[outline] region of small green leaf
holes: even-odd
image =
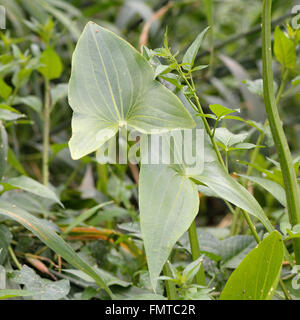
[[[215,138],[219,141],[226,147],[228,148],[233,146],[244,141],[247,137],[248,136],[248,132],[246,132],[238,134],[234,134],[231,132],[226,128],[217,128],[215,132]]]
[[[300,76],[295,77],[291,82],[293,87],[294,85],[294,87],[300,84]]]
[[[14,73],[12,80],[13,85],[18,88],[19,88],[26,84],[27,81],[29,80],[30,76],[31,75],[34,68],[28,67],[27,68],[21,69]]]
[[[274,53],[277,60],[286,68],[292,69],[295,67],[296,63],[296,50],[294,42],[286,36],[284,32],[281,31],[280,27],[277,26],[274,33]]]
[[[49,47],[41,54],[40,59],[40,61],[39,61],[42,66],[39,67],[38,70],[43,76],[49,80],[55,79],[60,77],[62,70],[63,69],[61,60],[53,48]]]
[[[228,149],[229,151],[234,150],[246,150],[253,149],[257,147],[261,148],[263,146],[258,146],[254,144],[250,143],[237,143],[239,144],[235,144],[235,146]]]
[[[197,273],[203,261],[203,257],[199,257],[199,258],[187,265],[183,271],[182,276],[183,282],[186,283],[191,283],[193,279]]]
[[[12,91],[12,88],[8,85],[6,83],[1,77],[0,79],[0,96],[5,100],[7,100],[9,97]]]
[[[68,147],[68,143],[61,143],[59,144],[53,144],[50,146],[53,153],[53,157],[55,156],[61,151]]]
[[[231,109],[223,106],[219,104],[212,104],[214,105],[209,105],[210,110],[215,114],[218,119],[222,118],[222,117],[232,113],[239,112],[241,111],[238,109]]]
[[[192,72],[196,71],[200,71],[207,68],[209,66],[207,65],[201,65],[194,67],[192,70]]]
[[[195,59],[201,45],[204,37],[209,28],[208,26],[207,28],[202,31],[197,37],[187,50],[183,58],[183,63],[186,65],[183,65],[183,68],[188,71],[192,69],[193,68]]]
[[[276,230],[267,237],[254,249],[246,256],[238,267],[237,267],[228,280],[221,294],[220,299],[223,300],[267,300],[271,299],[276,289],[279,279],[284,253],[284,249],[280,234]]]
[[[11,111],[11,112],[20,114],[21,112],[14,108],[8,105],[4,104],[0,104],[0,109]]]

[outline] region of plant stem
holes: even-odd
[[[290,295],[287,289],[284,284],[283,280],[280,278],[279,281],[279,283],[283,291],[284,295],[287,300],[293,300]]]
[[[187,79],[181,69],[179,68],[177,69],[182,77],[193,93],[193,96],[196,102],[196,105],[202,117],[206,131],[209,136],[216,154],[218,159],[220,163],[223,167],[227,173],[227,169],[226,164],[225,164],[219,149],[213,136],[209,125],[207,120],[205,116],[195,89],[194,83],[192,81],[192,86],[190,83]],[[249,215],[246,211],[242,210],[243,215],[247,222],[252,233],[255,238],[255,239],[259,241],[259,238],[254,225]]]
[[[193,221],[188,231],[193,261],[197,260],[201,255],[198,238],[197,233],[196,225],[195,221]],[[202,262],[201,265],[195,277],[197,285],[198,284],[199,285],[206,286],[205,275],[203,264]]]
[[[205,8],[208,25],[210,26],[209,35],[209,49],[210,53],[209,70],[208,76],[210,76],[211,75],[213,71],[214,53],[214,35],[213,31],[214,27],[213,6],[213,1],[211,0],[204,0],[204,6]]]
[[[256,142],[256,146],[252,154],[250,159],[250,163],[247,170],[246,175],[249,176],[252,174],[253,168],[252,163],[253,165],[256,161],[260,150],[260,145],[261,145],[265,136],[264,129],[265,131],[268,121],[266,120],[264,124],[263,130],[260,134]],[[289,73],[288,69],[284,70],[283,71],[281,84],[276,97],[276,105],[278,105],[282,96],[284,89],[286,85]],[[236,208],[235,214],[234,215],[235,219],[233,221],[231,228],[231,235],[237,234],[239,233],[242,221],[239,221],[238,217],[239,211],[240,213],[240,208]]]
[[[193,80],[192,82],[192,86],[184,74],[179,66],[178,66],[177,70],[190,89],[193,93],[193,97],[196,103],[197,108],[199,112],[202,117],[205,128],[206,131],[209,136],[216,154],[221,165],[226,169],[226,166],[223,159],[218,147],[216,143],[212,133],[208,122],[206,118],[201,105],[198,97],[196,93],[196,89],[195,88]]]
[[[288,213],[289,213],[289,219],[292,226],[300,223],[300,194],[291,154],[288,144],[281,122],[275,99],[273,85],[272,57],[271,40],[271,14],[272,0],[264,0],[263,7],[262,39],[263,41],[263,76],[264,98],[266,111],[272,134],[279,157],[286,193]],[[295,256],[297,264],[300,264],[300,239],[294,239],[293,242]]]
[[[9,246],[8,249],[8,251],[12,259],[16,265],[19,270],[23,269],[22,268],[22,267],[17,258],[11,246]]]
[[[198,97],[196,93],[194,85],[192,87],[181,70],[181,75],[193,93],[193,96],[196,102],[196,105],[202,117],[206,131],[207,132],[209,136],[216,154],[220,163],[223,167],[226,172],[227,172],[227,168],[226,164],[225,164],[219,149],[213,136],[209,125],[207,120],[205,116]],[[259,239],[254,225],[248,213],[243,210],[242,211],[243,215],[247,222],[251,231],[252,231],[254,237]]]
[[[12,136],[13,147],[14,153],[17,155],[15,156],[19,156],[19,143],[17,138],[15,124],[13,123],[11,127],[9,129]],[[9,106],[13,106],[13,104],[19,90],[19,86],[16,86],[13,91],[10,97],[9,96],[8,104]]]
[[[166,280],[165,283],[167,295],[169,300],[176,300],[178,299],[177,292],[176,288],[175,283],[171,282],[173,281]],[[163,272],[165,276],[170,277],[172,277],[172,273],[168,264],[168,262],[166,262],[163,268]]]
[[[282,79],[281,84],[276,97],[276,105],[278,105],[280,101],[284,90],[288,79],[289,71],[288,69],[284,69],[282,73]]]
[[[42,169],[43,175],[43,184],[47,186],[49,182],[49,146],[50,124],[50,86],[49,81],[46,77],[45,80],[45,92],[44,113],[44,122],[43,143],[43,165]]]

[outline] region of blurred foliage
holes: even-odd
[[[5,164],[0,163],[2,179],[1,187],[1,200],[8,201],[42,219],[53,230],[58,231],[83,260],[92,266],[96,266],[117,297],[134,299],[152,294],[139,225],[138,194],[135,167],[123,165],[100,165],[92,154],[76,161],[71,159],[67,143],[71,134],[71,110],[67,101],[67,84],[70,77],[72,52],[85,24],[90,20],[115,32],[139,49],[143,28],[156,11],[167,5],[167,0],[0,0],[0,4],[6,8],[7,29],[0,31],[0,119],[3,126],[0,137]],[[211,65],[207,69],[197,72],[194,79],[198,95],[211,126],[215,125],[214,112],[208,105],[217,105],[239,110],[244,122],[225,118],[215,133],[222,151],[226,150],[230,173],[245,173],[252,151],[249,144],[255,144],[266,117],[261,92],[262,65],[260,24],[261,20],[261,0],[215,0],[213,4],[213,32],[214,57],[210,56],[210,38],[206,37],[196,58],[195,65]],[[19,224],[0,216],[0,280],[3,273],[5,281],[0,282],[0,289],[16,290],[15,296],[28,295],[36,299],[55,298],[58,290],[61,294],[59,298],[81,299],[108,298],[107,294],[98,288],[94,282],[68,264]],[[229,238],[232,217],[224,201],[200,189],[201,202],[197,222],[206,273],[209,280],[209,287],[195,292],[188,277],[183,276],[191,261],[190,249],[183,238],[172,252],[173,269],[182,297],[186,299],[210,299],[220,293],[230,273],[253,247],[254,242],[242,220],[239,234]],[[203,0],[173,0],[165,13],[151,23],[146,45],[153,49],[163,47],[164,35],[168,28],[168,41],[172,51],[181,59],[190,44],[209,23]],[[289,73],[288,86],[282,97],[279,111],[295,162],[295,169],[298,170],[300,151],[300,81],[299,46],[296,60]],[[282,176],[278,166],[273,140],[267,127],[258,159],[253,166],[254,176],[265,177],[282,184]],[[268,193],[262,185],[253,183],[249,188],[276,226],[288,221],[285,209],[272,192]],[[49,80],[49,109],[51,113],[49,162],[50,180],[47,197],[40,185],[33,185],[31,181],[43,183],[42,164],[44,109],[47,97],[46,84]],[[284,1],[274,0],[272,17],[281,30],[287,30],[291,9],[297,1],[290,0]],[[231,133],[247,133],[237,143],[248,143],[248,147],[227,149],[222,140],[229,128]],[[281,80],[280,57],[274,65],[275,87],[279,88]],[[231,241],[232,257],[219,250]],[[92,208],[96,209],[81,222],[75,219]],[[163,282],[159,281],[156,294],[164,296]],[[20,176],[28,179],[16,182],[9,181]],[[70,224],[75,226],[67,233],[63,232]],[[107,201],[113,201],[100,208],[95,207]],[[19,263],[27,265],[16,271]],[[286,270],[286,278],[290,279],[290,270]],[[68,270],[59,274],[60,269]],[[257,223],[258,230],[263,228]]]

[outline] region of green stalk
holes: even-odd
[[[16,265],[19,270],[23,269],[22,268],[22,267],[15,254],[11,246],[9,246],[8,249],[8,251],[12,259]]]
[[[219,149],[213,136],[209,125],[204,113],[198,97],[196,93],[195,86],[190,84],[189,82],[179,67],[180,74],[183,78],[193,93],[193,96],[196,102],[196,105],[202,117],[206,131],[209,136],[216,154],[220,163],[223,167],[226,172],[227,172],[227,168],[226,164],[225,164]],[[256,229],[248,213],[243,210],[242,211],[243,215],[247,222],[252,233],[255,238],[259,239],[257,235]]]
[[[201,255],[198,238],[197,234],[196,225],[195,221],[193,221],[188,231],[193,261],[197,260]],[[205,273],[203,263],[201,263],[201,265],[195,277],[197,285],[198,284],[199,285],[206,286],[205,275]]]
[[[175,283],[169,280],[166,280],[165,283],[168,300],[176,300],[178,299],[177,292],[176,288]],[[172,278],[173,276],[170,268],[167,261],[164,266],[163,269],[163,274],[168,277]]]
[[[263,130],[260,134],[256,142],[256,146],[251,156],[250,161],[250,165],[249,165],[247,170],[246,175],[249,176],[252,174],[253,168],[252,164],[256,163],[258,155],[260,150],[260,146],[262,143],[265,136],[265,135],[264,131],[267,125],[268,121],[266,120],[264,124]],[[239,217],[240,208],[236,208],[233,221],[231,228],[231,235],[234,235],[239,233],[242,222],[243,221],[240,221],[238,217]],[[281,84],[276,97],[276,105],[278,105],[282,96],[284,89],[286,85],[289,73],[288,69],[284,70],[283,71],[283,72]]]
[[[192,86],[180,68],[177,64],[177,70],[193,93],[193,96],[196,102],[197,108],[202,116],[202,117],[206,131],[210,138],[214,149],[220,163],[226,171],[227,169],[223,159],[214,138],[207,120],[204,115],[204,113],[198,97],[196,93],[195,86],[192,80]],[[257,243],[259,243],[260,239],[256,230],[255,226],[252,221],[249,215],[246,211],[242,210],[243,215]],[[287,299],[290,300],[291,298],[282,280],[280,278],[279,283]],[[280,99],[287,80],[287,73],[279,91],[277,98]],[[259,150],[258,146],[254,156],[252,156],[252,161],[256,160]],[[288,252],[285,247],[285,255],[292,264],[292,261]],[[260,145],[263,139],[264,134],[261,134],[258,140]],[[273,87],[273,79],[272,81],[272,89]],[[190,245],[192,246],[192,241]],[[231,205],[228,207],[231,208]],[[230,210],[233,212],[233,209]],[[248,172],[251,173],[251,171]],[[190,234],[190,229],[189,232]]]
[[[50,124],[50,86],[49,81],[46,77],[45,80],[45,92],[44,113],[44,122],[43,143],[43,158],[42,162],[43,162],[42,168],[43,180],[43,184],[47,186],[49,182],[49,146]]]
[[[292,226],[300,223],[300,194],[291,154],[285,134],[282,126],[281,121],[277,107],[274,93],[273,84],[272,58],[271,39],[271,16],[272,0],[264,0],[263,5],[262,42],[263,40],[263,81],[265,105],[266,111],[272,134],[278,154],[286,192],[287,204],[290,222]],[[297,264],[300,264],[300,239],[294,239],[293,244]]]
[[[17,155],[15,156],[19,156],[19,143],[17,137],[15,124],[13,123],[11,127],[8,129],[12,136],[13,147],[14,153]],[[19,86],[16,86],[13,91],[10,97],[9,96],[8,104],[9,106],[13,106],[13,104],[19,90]]]
[[[209,70],[209,75],[211,75],[213,70],[214,54],[214,33],[213,35],[214,29],[213,7],[213,0],[204,0],[204,6],[205,8],[208,25],[210,26],[209,35],[209,49],[210,53]]]

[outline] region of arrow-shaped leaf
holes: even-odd
[[[195,124],[191,116],[176,96],[160,83],[154,80],[154,71],[145,58],[128,43],[110,31],[90,22],[86,26],[77,44],[73,57],[71,78],[69,84],[69,102],[74,112],[72,122],[73,133],[69,144],[72,157],[78,159],[98,149],[107,141],[115,135],[120,127],[127,126],[143,133],[151,133],[152,129],[158,132],[163,132],[175,129],[192,128]]]
[[[156,286],[156,281],[173,247],[176,242],[190,226],[198,211],[199,205],[199,200],[198,191],[196,185],[186,177],[180,174],[171,168],[165,165],[143,165],[141,169],[140,178],[139,200],[141,216],[141,226],[152,286],[154,289]]]

